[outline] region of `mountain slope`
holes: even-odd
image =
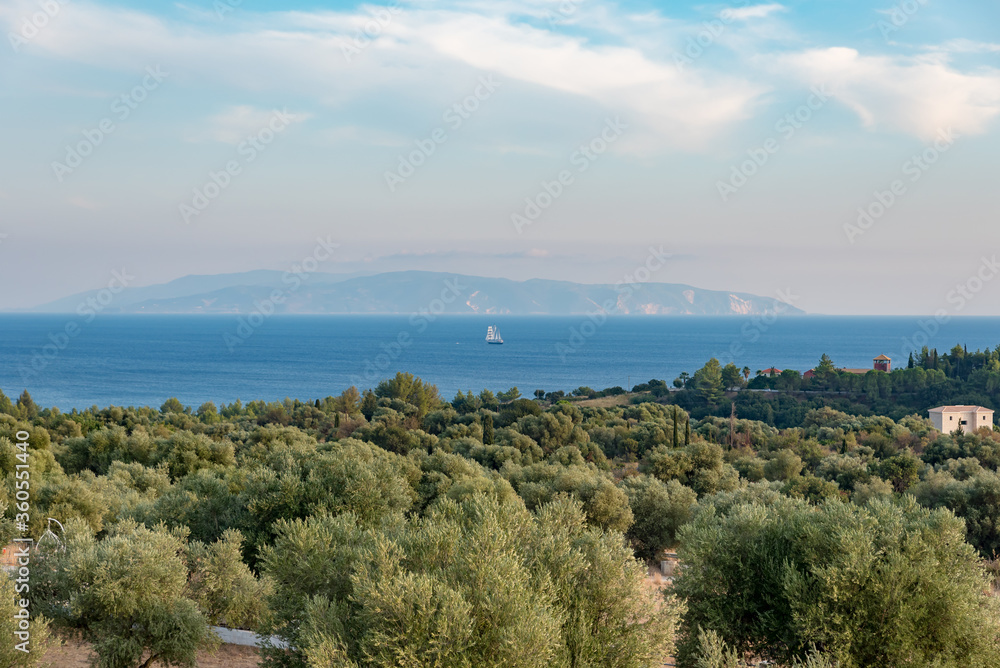
[[[750,315],[778,311],[791,314],[804,312],[772,298],[743,293],[705,290],[682,284],[648,283],[623,286],[586,284],[538,279],[522,281],[423,271],[394,272],[365,276],[317,274],[304,281],[284,273],[264,271],[213,276],[190,276],[165,284],[124,290],[105,308],[105,312],[132,313],[248,313],[272,303],[276,313],[415,313],[423,310],[435,313],[572,315],[605,311],[616,314],[677,315]],[[69,297],[32,309],[36,312],[71,312],[96,291]]]

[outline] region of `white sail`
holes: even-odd
[[[494,325],[488,326],[486,339],[487,343],[498,344],[502,344],[503,340],[500,335],[499,328]]]

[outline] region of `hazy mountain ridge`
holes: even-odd
[[[641,315],[754,315],[778,311],[789,314],[803,314],[801,310],[775,299],[746,293],[705,290],[682,284],[648,283],[618,286],[607,284],[587,284],[541,279],[522,281],[437,272],[409,271],[370,275],[314,274],[305,279],[279,271],[259,271],[211,276],[188,276],[165,284],[124,289],[102,311],[112,313],[250,313],[269,301],[277,313],[323,314],[403,314],[424,311],[453,314],[570,315],[591,313],[601,310],[616,314]],[[102,291],[95,290],[61,299],[30,310],[34,312],[72,312]]]

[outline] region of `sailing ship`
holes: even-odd
[[[486,342],[489,344],[503,344],[503,340],[500,335],[499,328],[494,325],[489,325],[486,337]]]

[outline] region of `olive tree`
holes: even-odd
[[[753,656],[787,664],[804,659],[813,646],[843,668],[914,665],[982,667],[1000,665],[1000,635],[996,602],[985,594],[988,583],[974,549],[964,541],[964,524],[947,510],[926,510],[908,496],[899,501],[873,500],[863,507],[831,500],[818,507],[799,500],[773,496],[768,503],[742,502],[734,495],[719,505],[710,501],[679,533],[682,568],[674,590],[689,606],[683,619],[678,657],[680,666],[697,666],[699,629],[713,630],[744,659]]]
[[[68,542],[65,560],[60,564],[64,573],[62,597],[66,602],[63,621],[77,630],[92,643],[98,668],[132,668],[151,666],[157,661],[179,666],[195,666],[196,650],[212,643],[206,619],[195,603],[185,595],[188,579],[183,538],[162,528],[152,529],[126,522],[113,528],[109,536],[99,542],[90,531],[78,531]]]
[[[461,498],[438,497],[421,517],[397,517],[377,527],[364,526],[352,512],[280,523],[274,546],[263,550],[262,568],[275,580],[274,617],[269,629],[290,642],[294,650],[265,649],[269,666],[439,666],[443,668],[502,665],[514,668],[596,666],[635,668],[648,665],[670,654],[679,604],[661,600],[643,584],[645,572],[621,534],[590,527],[580,503],[564,496],[542,506],[532,515],[518,498],[493,492],[480,492]]]
[[[235,625],[255,623],[268,615],[263,603],[269,587],[256,579],[240,559],[241,538],[237,532],[228,532],[214,545],[188,544],[185,529],[168,530],[163,524],[150,529],[128,519],[110,527],[105,537],[99,540],[91,528],[79,518],[68,521],[62,537],[64,549],[49,548],[39,554],[32,572],[32,610],[51,617],[58,625],[79,633],[92,644],[96,668],[143,668],[157,664],[195,667],[197,650],[215,645],[216,640],[208,627],[209,622],[224,620]]]
[[[270,592],[270,581],[258,580],[242,560],[243,537],[238,530],[226,530],[219,541],[208,545],[193,543],[188,549],[189,577],[189,592],[212,624],[224,624],[232,628],[254,628],[262,623],[267,614],[266,599]]]
[[[51,638],[48,619],[37,616],[31,608],[23,608],[20,602],[27,601],[25,592],[18,592],[14,580],[5,574],[0,577],[0,636],[3,640],[0,644],[0,665],[11,668],[33,668],[40,665],[40,659],[51,643]],[[28,627],[25,631],[21,624],[24,609],[31,617],[24,620]],[[27,636],[16,637],[17,632],[26,633]],[[18,644],[27,643],[19,648]]]
[[[636,555],[644,559],[654,559],[659,552],[674,545],[678,529],[692,518],[698,495],[694,491],[674,480],[665,483],[649,475],[640,474],[626,478],[620,485],[628,497],[634,518],[634,522],[626,534],[632,542]]]

